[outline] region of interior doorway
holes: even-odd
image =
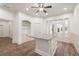
[[[10,21],[4,20],[0,20],[0,37],[10,37],[10,32],[11,34],[10,30],[11,32],[10,25]]]
[[[69,29],[68,31],[69,27],[68,24],[69,24],[68,20],[64,20],[60,21],[54,21],[56,22],[52,23],[52,27],[51,25],[52,29],[51,32],[52,30],[52,35],[57,38],[61,38],[65,37],[68,33]]]
[[[22,27],[23,33],[28,34],[32,33],[31,32],[31,22],[29,21],[23,20],[22,23]]]
[[[0,25],[0,37],[3,37],[3,25]]]
[[[32,39],[28,36],[31,35],[31,22],[26,20],[23,20],[22,23],[22,42],[26,42],[31,40]]]
[[[6,20],[0,19],[0,48],[3,47],[8,46],[6,45],[12,44],[12,29],[11,31],[12,28],[12,24],[11,26],[12,22],[8,20]]]
[[[54,33],[55,35],[54,36],[58,38],[65,36],[63,35],[64,33],[63,27],[63,23],[56,23],[58,24],[54,24]]]

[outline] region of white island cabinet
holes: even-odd
[[[35,44],[36,48],[35,46],[35,52],[43,56],[53,56],[56,50],[56,48],[57,44],[56,46],[57,42],[52,38],[53,37],[45,34],[41,34],[43,35],[36,35],[32,36],[35,40],[36,46]]]

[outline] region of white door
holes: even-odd
[[[9,32],[10,34],[9,28],[10,30],[9,26],[9,22],[7,21],[0,21],[0,37],[9,37]]]
[[[57,23],[59,24],[54,24],[54,33],[55,37],[59,38],[63,37],[63,32],[64,34],[63,28],[63,24],[61,23]]]
[[[10,35],[9,36],[10,32],[10,28],[8,20],[7,23],[5,20],[4,25],[4,29],[3,27],[4,33],[4,37],[9,37]]]
[[[4,32],[3,27],[3,25],[0,25],[0,37],[3,37]]]

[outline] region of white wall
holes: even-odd
[[[74,44],[74,45],[76,48],[79,54],[79,3],[75,8],[73,16],[72,25],[71,24],[72,30],[71,30],[73,34],[73,40],[72,40]]]
[[[14,18],[14,13],[8,10],[0,8],[0,19],[11,20],[15,19]]]
[[[75,8],[73,17],[74,17],[73,23],[72,26],[73,29],[72,32],[78,35],[79,35],[79,3]]]

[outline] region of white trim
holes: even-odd
[[[35,52],[43,56],[49,56],[49,54],[41,50],[37,49],[35,49]]]
[[[52,55],[53,57],[57,49],[57,45],[56,47],[52,53]]]
[[[50,53],[46,53],[46,52],[39,49],[35,49],[35,52],[43,56],[50,56],[54,56],[55,52],[56,52],[57,46],[56,47],[52,52],[52,55]]]
[[[79,49],[75,43],[73,43],[74,46],[78,53],[79,53]]]

